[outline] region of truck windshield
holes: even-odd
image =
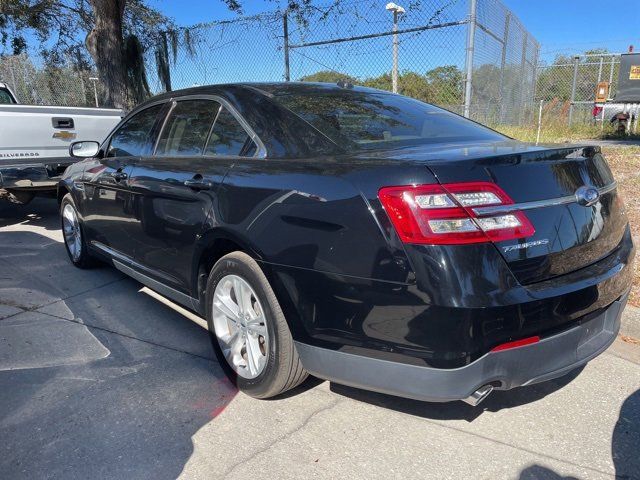
[[[309,123],[340,146],[350,149],[389,147],[427,143],[437,143],[455,141],[505,141],[505,137],[490,129],[440,108],[400,95],[354,91],[305,94],[289,94],[277,96],[277,101]]]
[[[1,88],[0,89],[0,104],[14,104],[15,102],[12,96],[8,91],[7,89]]]

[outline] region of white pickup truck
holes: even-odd
[[[27,203],[37,194],[54,194],[60,176],[69,165],[77,161],[69,156],[69,145],[76,141],[103,139],[119,122],[124,115],[121,110],[113,109],[20,105],[15,95],[6,84],[0,83],[0,199],[5,199],[15,203]]]

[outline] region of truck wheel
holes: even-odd
[[[273,291],[260,267],[249,255],[238,251],[222,257],[212,269],[208,279],[206,293],[206,312],[208,325],[217,354],[228,375],[240,390],[255,398],[269,398],[282,393],[300,384],[308,375],[301,363],[285,318]]]
[[[71,261],[76,267],[84,269],[93,267],[96,263],[94,258],[90,256],[86,243],[78,213],[72,198],[71,194],[66,194],[62,200],[60,209],[61,223],[65,247]]]
[[[0,199],[6,199],[11,203],[21,205],[25,205],[29,203],[34,198],[35,194],[32,192],[17,190],[0,190]]]

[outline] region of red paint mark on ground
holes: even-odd
[[[237,388],[226,376],[213,382],[209,391],[212,395],[197,399],[191,405],[191,407],[196,410],[202,410],[209,411],[209,415],[212,419],[215,418],[221,414],[231,402],[238,392]]]
[[[225,405],[221,405],[213,409],[210,413],[211,418],[213,419],[220,415],[225,409],[228,404],[223,404]]]

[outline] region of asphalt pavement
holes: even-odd
[[[326,478],[373,479],[407,478],[542,479],[640,479],[640,341],[618,339],[609,350],[582,369],[562,379],[492,395],[476,409],[463,403],[431,404],[362,391],[312,379],[284,397],[267,401],[258,401],[235,391],[216,362],[209,335],[200,325],[149,295],[139,284],[107,266],[85,272],[72,267],[63,248],[55,200],[40,199],[23,208],[0,203],[0,479],[98,479],[249,478],[272,479]],[[624,318],[628,325],[640,316],[632,310]]]

